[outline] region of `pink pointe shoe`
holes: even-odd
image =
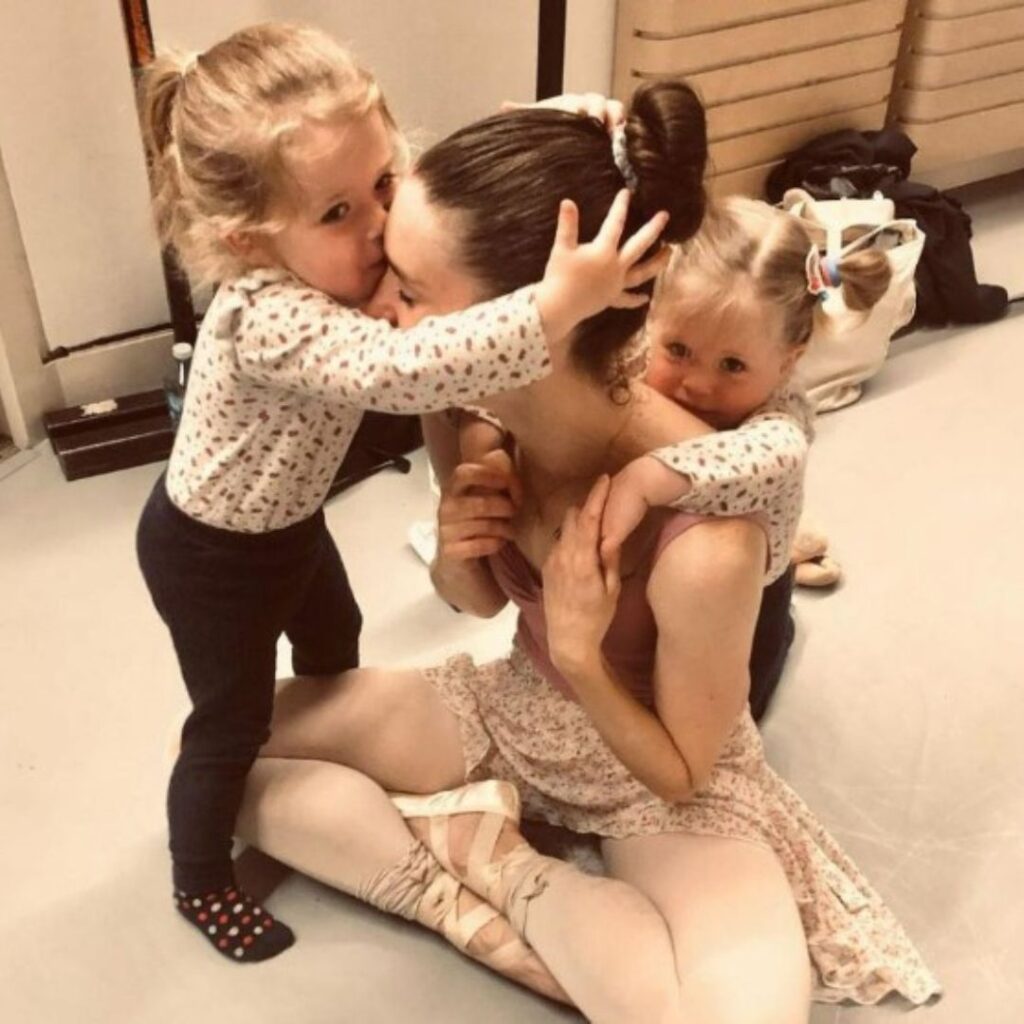
[[[571,1005],[572,1001],[533,949],[518,935],[496,909],[471,892],[452,875],[442,870],[430,882],[418,903],[415,918],[419,923],[440,934],[456,949],[485,966],[551,999]],[[472,945],[473,940],[496,919],[504,921],[505,938],[496,945]],[[462,907],[462,894],[468,894],[471,901],[480,901],[466,909]]]
[[[426,796],[391,794],[392,801],[405,819],[426,819],[426,831],[413,830],[446,870],[507,917],[517,933],[525,938],[528,903],[546,889],[550,872],[568,867],[565,862],[539,854],[521,836],[513,847],[499,854],[496,849],[503,832],[511,825],[516,832],[520,814],[519,793],[511,783],[498,780],[488,780]],[[480,815],[464,855],[460,856],[453,836],[452,819],[463,815]]]

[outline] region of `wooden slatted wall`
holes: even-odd
[[[915,170],[928,170],[1004,153],[1024,147],[1024,3],[1005,0],[914,0],[908,20],[903,56],[900,60],[892,110],[893,118],[920,148],[914,162]]]
[[[619,0],[613,94],[625,100],[643,79],[665,77],[684,78],[697,89],[707,107],[711,158],[710,190],[715,193],[744,192],[759,195],[768,170],[788,152],[817,135],[840,128],[881,129],[889,107],[907,0],[717,0],[713,3],[684,0]]]

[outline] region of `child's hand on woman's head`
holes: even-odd
[[[608,308],[640,308],[649,301],[648,296],[631,290],[656,277],[666,264],[670,252],[663,246],[656,255],[645,260],[644,256],[658,239],[668,222],[668,214],[660,211],[619,247],[626,221],[630,199],[629,191],[623,188],[616,196],[597,235],[591,242],[580,244],[578,238],[578,209],[572,201],[564,200],[560,206],[554,243],[541,281],[536,290],[536,303],[550,344],[563,341],[580,322]]]
[[[615,549],[603,560],[598,551],[602,513],[609,491],[610,479],[604,474],[594,485],[581,509],[571,508],[566,512],[558,539],[543,567],[544,604],[549,650],[553,664],[568,676],[599,658],[601,644],[614,616],[620,592],[619,549]]]
[[[442,557],[455,560],[473,560],[495,554],[514,536],[511,521],[522,499],[521,485],[508,453],[503,450],[495,450],[482,457],[479,462],[463,463],[456,467],[442,494],[438,514],[438,532],[439,552]]]

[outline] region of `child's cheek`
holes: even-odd
[[[672,397],[678,386],[678,373],[663,357],[653,356],[646,375],[646,382],[651,388],[668,397]]]

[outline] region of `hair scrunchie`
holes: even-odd
[[[834,257],[822,257],[816,245],[812,244],[805,262],[805,270],[807,281],[807,289],[810,294],[823,300],[829,288],[838,288],[841,283],[841,276],[838,259]]]
[[[639,184],[639,180],[633,167],[629,160],[627,148],[625,125],[620,123],[611,132],[612,155],[617,168],[624,179],[627,189],[631,192],[635,192]]]

